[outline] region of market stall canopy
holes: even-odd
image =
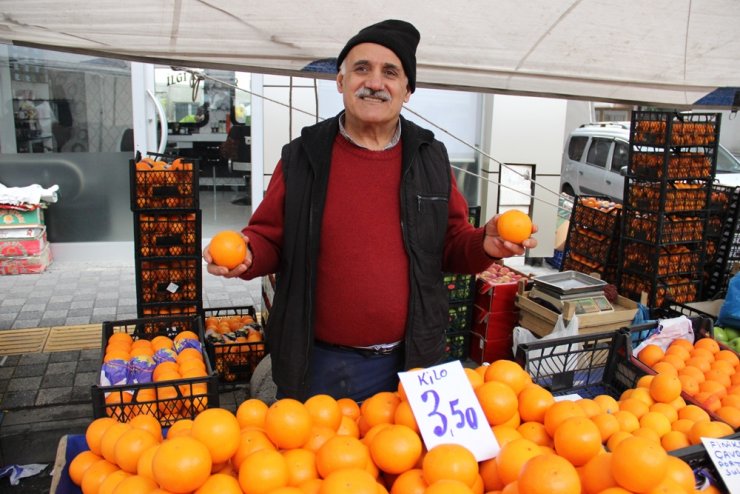
[[[740,87],[740,9],[737,0],[462,0],[343,1],[249,0],[123,0],[3,0],[0,4],[0,41],[171,65],[230,68],[252,72],[298,75],[312,69],[322,77],[334,77],[332,59],[360,28],[386,18],[405,19],[416,25],[422,36],[418,54],[418,86],[633,103],[685,108],[696,106],[700,99],[715,107],[740,106],[735,88]]]

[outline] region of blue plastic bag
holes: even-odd
[[[740,329],[740,272],[737,272],[729,282],[727,294],[724,302],[720,309],[718,316],[717,323],[719,326]]]

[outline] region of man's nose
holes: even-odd
[[[378,72],[373,72],[369,74],[365,84],[369,88],[374,90],[378,90],[383,88],[383,82],[382,75]]]

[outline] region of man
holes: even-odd
[[[479,273],[496,259],[519,254],[537,245],[532,237],[517,245],[501,240],[496,229],[497,216],[477,230],[467,222],[468,206],[456,187],[446,150],[432,133],[399,116],[403,105],[416,89],[416,50],[420,37],[413,25],[397,20],[387,20],[365,28],[349,40],[337,59],[337,90],[343,95],[344,111],[334,118],[303,129],[301,136],[285,146],[263,201],[243,231],[249,247],[244,263],[231,270],[212,264],[207,247],[204,252],[210,274],[249,279],[277,272],[277,284],[266,332],[278,395],[303,399],[318,393],[363,400],[379,391],[397,389],[397,372],[410,368],[431,366],[444,360],[445,332],[448,322],[448,296],[442,272]]]

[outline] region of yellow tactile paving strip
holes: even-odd
[[[9,330],[0,331],[0,356],[45,352],[53,352],[97,348],[101,346],[102,324],[89,324],[91,325],[36,328]]]
[[[102,335],[102,324],[89,324],[91,325],[72,326],[54,327],[50,328],[49,334],[44,347],[43,352],[49,352],[66,351],[80,349],[100,348]]]

